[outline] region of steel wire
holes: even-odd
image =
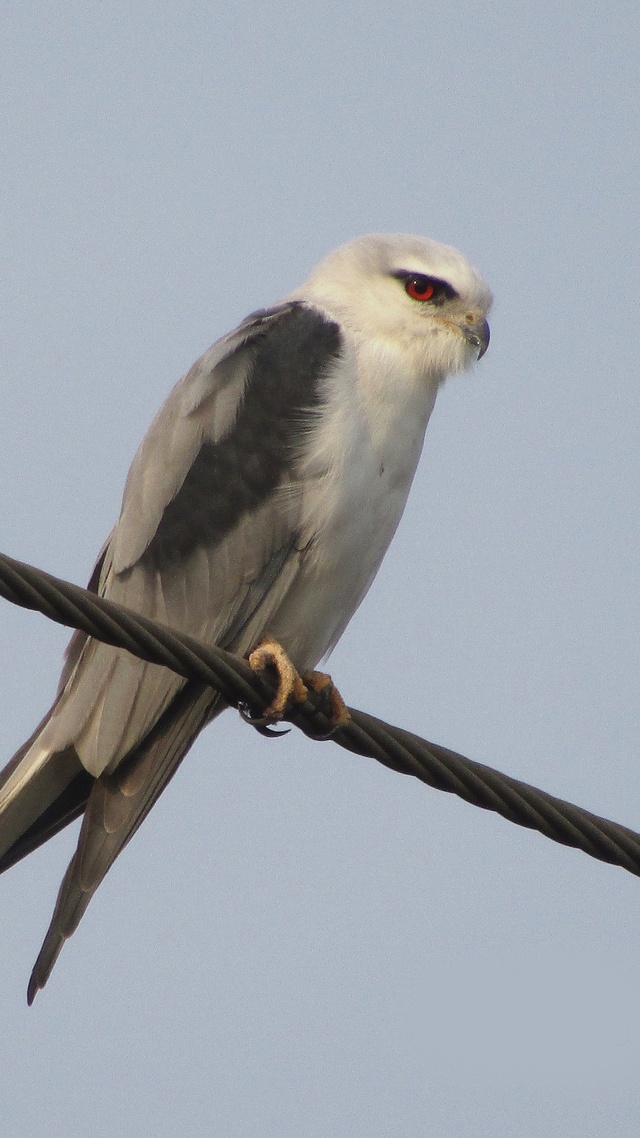
[[[312,739],[328,738],[354,753],[375,759],[392,770],[416,777],[433,788],[453,793],[475,806],[497,812],[510,822],[535,830],[554,841],[582,850],[589,855],[640,876],[640,833],[593,814],[577,806],[359,710],[350,708],[351,722],[332,733],[328,709],[322,696],[310,691],[308,701],[292,710],[286,717]],[[230,705],[247,709],[250,716],[258,717],[275,692],[275,679],[267,672],[257,675],[243,659],[213,646],[209,646],[31,566],[0,554],[0,595],[12,603],[41,612],[53,620],[132,653],[148,661],[168,667],[180,675],[213,685]]]

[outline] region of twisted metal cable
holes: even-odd
[[[516,824],[537,830],[549,838],[640,876],[640,834],[585,810],[356,709],[349,708],[352,722],[331,734],[326,704],[322,697],[310,691],[307,703],[298,706],[286,717],[311,738],[327,737],[352,752],[375,759],[396,772],[413,775],[431,787],[455,794],[475,806],[494,811]],[[257,717],[275,692],[275,684],[268,672],[257,676],[245,660],[216,647],[202,645],[198,641],[31,566],[0,554],[0,595],[16,605],[39,611],[58,623],[78,629],[115,647],[123,648],[149,662],[164,665],[184,677],[202,681],[218,690],[231,706],[246,708]]]

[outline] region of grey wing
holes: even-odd
[[[99,593],[207,641],[243,652],[258,638],[294,583],[304,556],[298,530],[302,495],[295,474],[301,436],[322,398],[322,375],[340,352],[339,329],[316,313],[293,304],[256,315],[208,352],[178,384],[156,418],[135,459],[126,485],[121,518],[99,558],[90,586]],[[65,939],[73,932],[98,884],[167,784],[200,729],[224,707],[215,692],[76,633],[71,642],[56,701],[40,728],[0,775],[0,871],[85,811],[77,852],[63,881],[53,919],[29,985],[29,1000],[46,981]]]
[[[104,551],[97,589],[100,594],[205,641],[244,651],[279,605],[297,571],[299,558],[296,547],[299,500],[285,470],[280,470],[275,484],[265,490],[264,471],[258,471],[258,485],[247,490],[246,447],[251,446],[251,438],[237,438],[240,411],[246,411],[254,366],[263,339],[292,309],[282,308],[253,318],[206,353],[177,385],[155,419],[133,463],[125,490],[121,516]],[[72,744],[83,766],[95,777],[112,770],[144,737],[185,682],[175,674],[95,641],[77,636],[72,642],[58,702],[38,741],[45,749],[59,751]]]

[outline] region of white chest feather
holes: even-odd
[[[307,547],[302,574],[279,617],[277,631],[296,659],[302,659],[305,666],[312,666],[334,646],[369,587],[399,523],[422,449],[425,429],[435,401],[436,389],[410,370],[404,358],[382,346],[354,344],[333,375],[327,378],[328,402],[306,449],[303,467],[303,543]]]

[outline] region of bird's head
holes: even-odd
[[[408,356],[413,367],[433,381],[440,382],[450,373],[464,369],[483,355],[489,343],[489,327],[486,318],[492,302],[491,292],[479,273],[456,249],[425,238],[401,234],[373,234],[354,239],[328,255],[317,267],[309,279],[293,296],[321,308],[339,323],[367,339],[380,341]]]

